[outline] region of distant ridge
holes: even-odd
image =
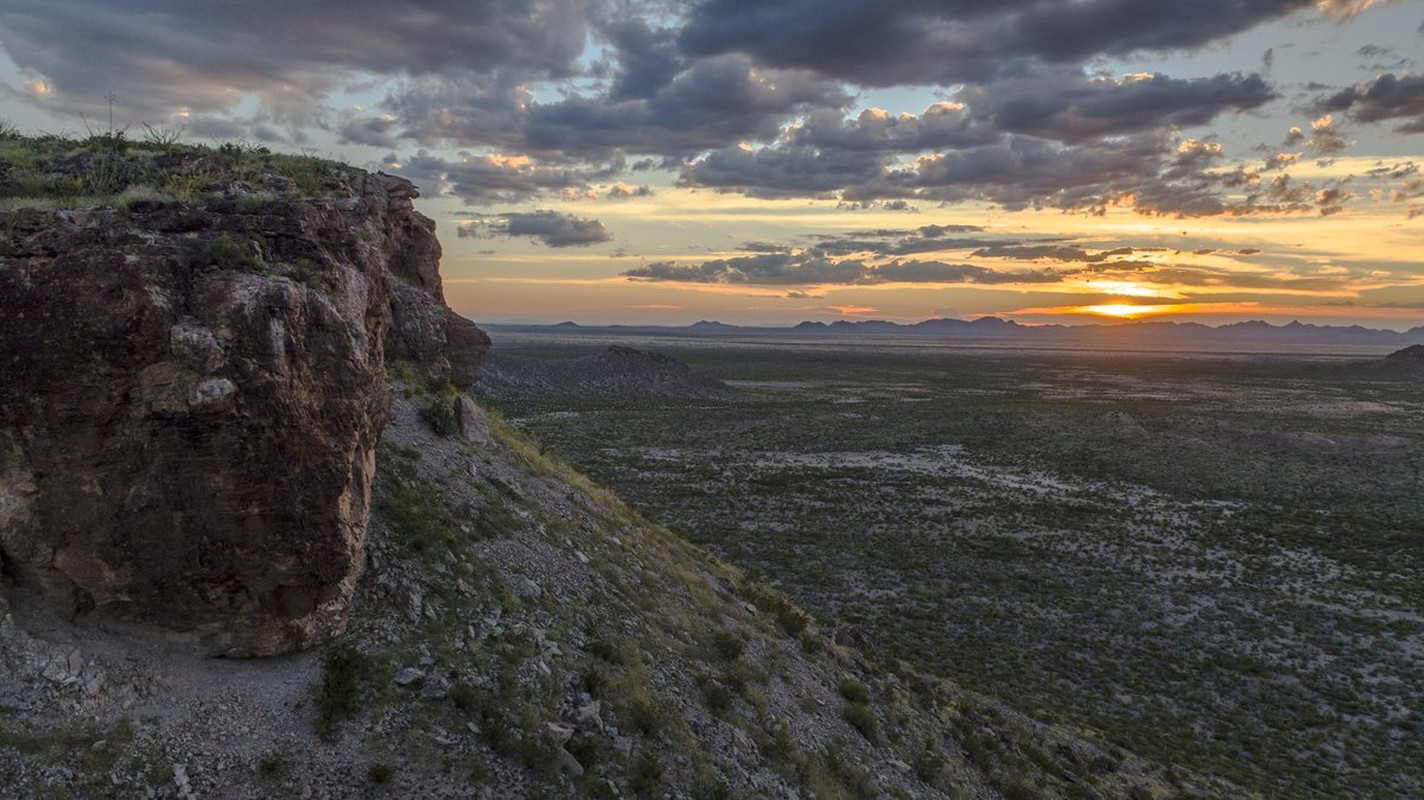
[[[1181,344],[1293,344],[1397,346],[1424,345],[1424,325],[1403,332],[1359,326],[1325,326],[1293,321],[1282,326],[1255,320],[1212,326],[1194,322],[1142,321],[1079,325],[1026,325],[992,316],[972,320],[933,318],[910,324],[881,320],[804,321],[793,326],[741,326],[705,320],[686,326],[623,325],[584,326],[568,321],[551,326],[483,324],[488,329],[532,332],[575,328],[585,332],[609,331],[663,335],[709,336],[751,334],[762,336],[909,336],[964,340],[1022,341],[1027,342]]]

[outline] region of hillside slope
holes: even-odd
[[[1127,797],[1242,796],[1239,792],[1040,724],[946,683],[878,665],[867,654],[841,646],[786,600],[641,516],[447,388],[405,382],[393,390],[393,414],[380,446],[367,554],[348,634],[323,650],[255,660],[203,659],[171,638],[112,622],[48,623],[39,608],[17,607],[0,622],[0,784],[28,797],[282,797]]]

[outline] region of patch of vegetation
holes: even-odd
[[[851,702],[842,709],[842,717],[847,722],[869,741],[873,743],[879,742],[879,723],[874,713],[866,704],[859,702]]]
[[[348,642],[341,641],[331,645],[324,655],[321,680],[315,688],[316,729],[323,739],[331,740],[336,737],[339,723],[356,716],[362,709],[368,685],[374,678],[375,664]]]
[[[414,476],[414,469],[408,461],[404,468],[392,463],[378,461],[377,475],[382,481],[382,492],[376,501],[381,513],[390,523],[395,541],[410,554],[429,557],[449,552],[460,541],[461,533],[450,509],[422,486]]]
[[[367,779],[372,783],[378,785],[383,785],[387,784],[394,778],[396,771],[392,765],[384,762],[377,762],[370,765],[367,770]]]
[[[195,202],[209,195],[237,188],[243,196],[328,196],[339,188],[345,167],[338,162],[302,155],[275,154],[263,147],[228,142],[215,148],[182,143],[182,129],[145,125],[141,139],[131,139],[123,129],[79,138],[52,135],[24,136],[12,125],[0,122],[0,158],[8,167],[0,173],[0,199],[6,207],[116,205],[123,194],[140,188],[165,202]]]
[[[286,754],[271,751],[260,758],[257,765],[257,770],[260,777],[265,780],[274,780],[284,777],[290,773],[292,765],[290,759]]]
[[[213,267],[226,270],[239,270],[253,272],[265,271],[266,264],[255,251],[261,251],[253,242],[236,240],[225,231],[214,238],[199,241],[189,257],[189,264],[193,267]]]
[[[745,649],[745,641],[740,635],[733,631],[721,630],[714,635],[713,642],[713,647],[717,655],[722,659],[731,661],[740,658]]]
[[[425,402],[420,411],[421,418],[428,424],[435,433],[442,436],[451,436],[458,432],[460,425],[457,411],[453,403],[442,397],[432,397]]]

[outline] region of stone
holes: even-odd
[[[565,750],[560,749],[557,754],[560,769],[564,774],[575,778],[583,775],[585,771],[583,767],[574,756]]]
[[[582,706],[576,711],[575,718],[576,722],[582,727],[590,728],[598,730],[603,730],[603,725],[601,715],[602,708],[601,701],[596,700]]]
[[[526,576],[522,576],[515,581],[514,592],[519,598],[526,600],[536,600],[542,596],[544,590],[535,582]]]
[[[561,747],[571,739],[575,732],[573,727],[562,723],[552,722],[546,722],[542,730],[544,737],[556,746]]]
[[[410,209],[414,188],[402,179],[349,170],[343,198],[276,198],[249,214],[233,199],[135,205],[129,209],[22,210],[0,213],[10,243],[0,260],[0,552],[9,592],[25,592],[67,616],[91,612],[191,634],[209,654],[269,656],[315,645],[345,630],[363,553],[376,443],[390,413],[385,361],[392,356],[462,386],[475,379],[489,339],[445,305],[438,270],[440,251],[433,222]]]
[[[487,417],[484,412],[468,397],[462,394],[456,397],[456,411],[461,435],[465,441],[473,443],[489,443],[491,439]],[[474,477],[478,477],[475,465],[471,463],[470,474]]]
[[[426,682],[422,687],[420,693],[420,698],[428,700],[435,700],[442,699],[448,696],[451,686],[449,680],[439,675],[433,675],[428,678]]]
[[[408,686],[424,679],[427,675],[424,671],[414,667],[408,667],[400,670],[393,676],[393,682],[399,686]]]

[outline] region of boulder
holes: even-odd
[[[269,655],[310,646],[344,630],[361,564],[376,443],[389,414],[385,352],[388,339],[422,370],[458,383],[473,381],[488,341],[481,331],[449,310],[440,293],[435,225],[411,209],[412,187],[401,179],[348,170],[340,197],[273,199],[257,204],[222,198],[194,204],[148,202],[127,210],[23,210],[0,215],[8,240],[0,265],[0,558],[15,592],[29,592],[69,616],[92,612],[191,633],[210,653],[239,656]]]

